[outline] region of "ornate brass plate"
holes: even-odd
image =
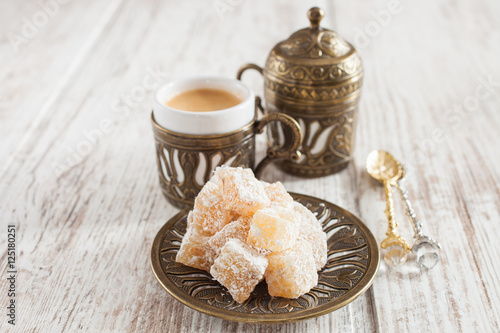
[[[265,282],[260,283],[253,292],[251,297],[242,304],[235,302],[225,288],[216,281],[207,273],[175,262],[175,258],[185,231],[188,210],[184,210],[172,218],[160,229],[153,242],[151,253],[151,263],[154,274],[163,287],[174,297],[186,305],[203,313],[228,320],[255,323],[278,323],[298,321],[317,317],[343,307],[365,292],[371,285],[378,269],[380,260],[377,242],[368,228],[356,217],[347,211],[333,204],[314,197],[291,193],[295,200],[303,204],[316,214],[328,236],[328,263],[319,273],[319,284],[309,292],[297,299],[289,299],[278,297],[272,297],[268,294]]]

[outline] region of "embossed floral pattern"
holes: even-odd
[[[215,308],[236,312],[256,314],[269,314],[290,313],[314,308],[336,300],[354,288],[363,279],[371,279],[366,274],[368,267],[373,264],[366,235],[355,218],[345,214],[342,209],[314,198],[292,194],[296,200],[302,203],[315,214],[320,221],[328,238],[328,261],[325,267],[319,273],[318,285],[310,291],[297,299],[289,299],[269,296],[265,282],[260,283],[252,293],[249,299],[241,304],[235,302],[225,288],[216,281],[206,272],[189,267],[175,262],[175,257],[180,245],[186,226],[186,216],[182,217],[163,236],[160,249],[160,258],[163,271],[168,279],[180,290],[186,295]]]

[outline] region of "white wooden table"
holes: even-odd
[[[500,117],[500,2],[494,0],[440,1],[381,0],[329,1],[141,1],[137,0],[85,1],[19,1],[0,0],[0,127],[0,194],[2,261],[0,331],[28,332],[348,332],[500,332],[500,170],[499,135]],[[344,172],[328,177],[308,180],[284,174],[272,166],[265,171],[264,180],[281,181],[289,190],[323,198],[349,210],[364,220],[380,242],[386,230],[383,189],[364,172],[364,160],[372,149],[386,149],[405,162],[410,170],[407,183],[421,219],[427,224],[426,230],[443,244],[441,262],[432,271],[421,271],[413,261],[395,270],[382,264],[372,287],[351,304],[331,314],[303,322],[270,326],[233,323],[201,314],[176,301],[157,283],[149,264],[150,247],[157,230],[178,211],[167,203],[160,190],[150,120],[152,90],[158,85],[173,79],[202,74],[234,77],[239,66],[247,61],[263,64],[273,45],[307,24],[306,11],[317,4],[327,12],[321,25],[334,29],[357,47],[364,61],[365,77],[356,137],[354,162]],[[8,289],[7,226],[12,223],[16,230],[16,326],[7,324]],[[405,222],[400,202],[397,207],[403,235],[411,239],[410,224]],[[260,94],[263,79],[250,73],[244,79]]]

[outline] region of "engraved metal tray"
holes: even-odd
[[[278,323],[298,321],[313,318],[336,310],[346,305],[362,294],[370,287],[378,270],[380,259],[377,242],[371,232],[359,219],[349,212],[329,202],[313,197],[300,194],[290,193],[295,200],[303,204],[317,216],[327,234],[328,252],[328,260],[326,265],[319,273],[318,285],[297,299],[291,299],[269,296],[265,280],[257,286],[250,297],[242,305],[234,301],[226,289],[213,279],[209,273],[174,262],[186,229],[187,216],[188,210],[184,210],[169,220],[160,230],[153,241],[151,253],[151,264],[153,272],[160,283],[172,296],[186,305],[203,313],[228,320],[255,323]]]

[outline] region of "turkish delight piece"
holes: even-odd
[[[212,266],[210,272],[213,277],[220,283],[227,288],[234,300],[240,303],[245,301],[258,283],[263,279],[268,263],[267,259],[249,246],[237,239],[229,239],[222,248],[219,255]]]
[[[176,261],[185,265],[210,272],[210,268],[212,265],[215,257],[215,253],[212,248],[207,244],[210,237],[202,235],[192,222],[192,218],[193,214],[190,212],[188,216],[188,225],[186,233],[182,240],[181,245],[176,257]]]
[[[227,170],[231,168],[232,167],[222,166],[216,167],[210,180],[212,182],[216,184],[222,188],[222,181]]]
[[[314,227],[318,229],[322,230],[322,227],[319,220],[316,217],[309,209],[300,203],[295,201],[293,203],[293,208],[298,216],[299,214],[300,216],[300,220],[306,222],[310,224]]]
[[[239,168],[222,168],[218,172],[218,177],[222,178],[223,188],[223,195],[224,207],[226,210],[230,210],[242,215],[252,215],[258,210],[268,205],[270,201],[266,194],[264,187],[255,177],[253,173],[250,169]]]
[[[254,214],[250,228],[249,234],[247,239],[247,243],[259,248],[266,249],[272,251],[282,251],[292,247],[299,233],[298,225],[294,211],[289,211],[279,206],[271,206],[259,210]]]
[[[268,287],[269,294],[272,296],[277,296],[289,298],[297,298],[306,293],[318,283],[318,277],[310,243],[302,240],[297,240],[293,248],[279,252],[273,252],[266,257],[269,263],[266,272],[265,277]]]
[[[193,212],[193,223],[198,226],[200,226],[207,235],[212,235],[223,228],[226,224],[230,222],[230,217],[224,208],[223,202],[222,189],[216,182],[208,181],[199,193],[195,200]]]
[[[271,184],[262,182],[266,193],[271,202],[272,205],[278,205],[282,206],[287,209],[293,209],[293,199],[288,193],[282,183],[278,182]]]
[[[321,270],[327,262],[327,240],[326,233],[323,231],[319,222],[312,212],[298,202],[294,202],[294,208],[299,216],[299,234],[298,239],[307,241],[311,246],[314,259],[317,270]]]
[[[209,239],[208,243],[218,256],[221,249],[230,239],[238,239],[243,242],[247,242],[246,241],[250,227],[251,218],[247,217],[241,217],[233,222],[228,224],[213,236]]]
[[[301,223],[299,228],[300,232],[297,240],[303,240],[309,243],[311,247],[316,269],[318,271],[322,269],[325,265],[327,261],[327,242],[326,233],[318,229],[314,228],[307,224]]]

